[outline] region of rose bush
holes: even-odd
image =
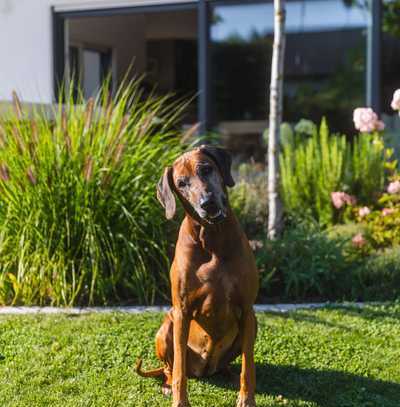
[[[355,215],[358,222],[363,224],[366,229],[366,233],[364,237],[365,243],[368,241],[373,249],[379,249],[399,245],[400,245],[400,190],[396,190],[395,193],[393,188],[390,188],[391,185],[397,185],[398,181],[394,181],[389,184],[387,190],[392,192],[384,193],[382,195],[377,201],[374,209],[367,208],[369,210],[365,212],[365,208],[359,208]],[[353,242],[356,247],[361,247],[359,237],[353,236]]]
[[[400,245],[400,177],[396,174],[397,162],[396,160],[389,161],[393,154],[393,149],[385,149],[386,167],[387,186],[380,191],[375,191],[374,195],[375,199],[367,206],[356,207],[356,202],[359,197],[351,196],[345,192],[335,191],[331,193],[331,197],[332,205],[336,210],[338,214],[337,219],[344,221],[355,220],[365,226],[365,233],[357,233],[352,238],[352,243],[354,248],[366,253],[372,250],[385,248],[393,246]],[[376,132],[384,128],[384,124],[379,119],[376,113],[370,108],[357,108],[354,112],[353,117],[355,128],[360,131],[366,133]],[[400,88],[394,92],[391,107],[395,110],[400,110]],[[384,150],[384,140],[377,135],[373,140],[376,146],[379,142]],[[366,176],[365,172],[360,171],[360,174]]]

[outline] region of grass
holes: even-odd
[[[134,374],[132,368],[137,357],[143,356],[145,368],[158,365],[154,355],[154,336],[162,320],[162,314],[131,315],[117,313],[113,314],[92,314],[80,316],[55,315],[51,316],[0,316],[0,394],[1,406],[143,406],[170,406],[170,401],[161,395],[159,382],[154,379],[143,379]],[[288,314],[258,314],[259,329],[255,352],[257,367],[257,406],[363,406],[398,407],[400,403],[400,304],[363,309],[341,308],[312,311],[299,311]],[[234,406],[237,392],[222,376],[204,380],[189,380],[189,389],[192,406]],[[234,368],[239,371],[238,363]]]

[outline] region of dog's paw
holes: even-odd
[[[254,397],[246,396],[239,395],[236,407],[256,407],[256,405]]]

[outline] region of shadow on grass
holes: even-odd
[[[290,400],[299,400],[317,403],[321,407],[348,407],[352,406],[373,407],[400,407],[400,383],[382,381],[341,371],[309,369],[286,365],[265,365],[257,364],[257,393],[272,396],[281,396]],[[204,380],[217,386],[234,390],[238,390],[232,381],[227,381],[226,377],[219,375]],[[235,373],[239,373],[240,366],[234,365]]]

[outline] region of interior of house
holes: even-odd
[[[162,95],[172,93],[178,97],[193,98],[184,119],[187,124],[196,122],[197,110],[195,96],[197,89],[197,10],[186,10],[184,11],[172,11],[137,13],[100,17],[91,17],[70,19],[68,26],[69,53],[68,57],[71,73],[78,77],[85,97],[89,97],[96,93],[105,77],[110,74],[114,91],[123,80],[144,75],[142,85],[145,92],[151,92]]]

